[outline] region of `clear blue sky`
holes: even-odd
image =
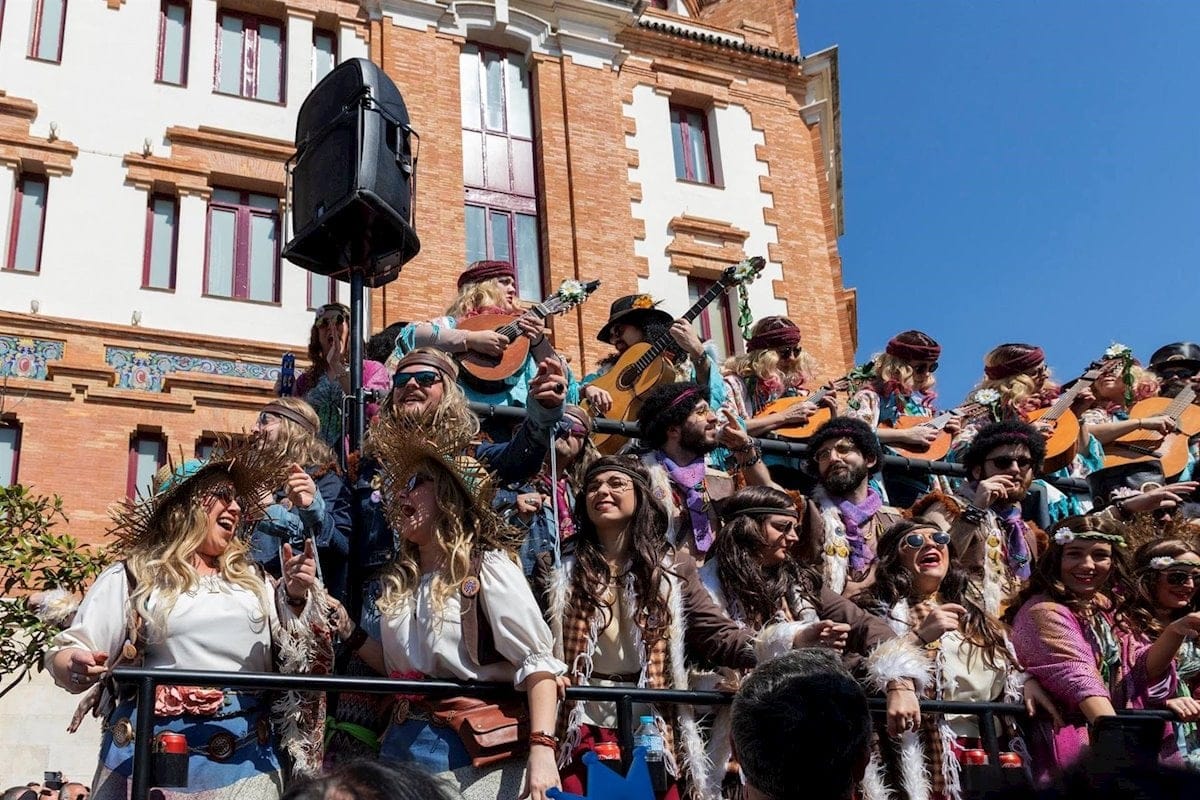
[[[890,334],[916,326],[943,343],[939,385],[943,405],[957,403],[981,375],[982,354],[1001,341],[1041,343],[1056,377],[1063,381],[1077,375],[1114,340],[1129,345],[1144,362],[1161,343],[1200,337],[1200,2],[1023,2],[800,0],[796,5],[801,48],[806,55],[836,44],[839,50],[846,234],[839,240],[846,286],[858,287],[860,362],[882,348]]]

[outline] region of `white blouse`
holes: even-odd
[[[204,576],[194,590],[180,594],[167,617],[166,639],[146,625],[145,667],[232,671],[273,671],[271,648],[270,620],[263,613],[265,607],[273,619],[276,613],[271,586],[264,582],[260,594],[255,594],[218,576]],[[48,665],[56,653],[68,647],[108,652],[110,665],[115,660],[127,637],[126,625],[129,605],[129,588],[124,565],[119,562],[104,570],[89,589],[76,614],[73,624],[55,637],[45,658]],[[151,609],[157,601],[155,592],[150,597]]]
[[[521,568],[501,551],[488,551],[483,556],[479,575],[481,610],[492,630],[496,649],[505,660],[480,666],[473,663],[462,637],[462,606],[458,589],[445,598],[440,613],[434,609],[432,590],[433,573],[423,575],[415,595],[394,612],[381,612],[381,642],[388,674],[414,672],[438,679],[484,681],[512,681],[518,688],[534,673],[566,674],[566,665],[553,656],[553,640],[550,630],[537,605]]]

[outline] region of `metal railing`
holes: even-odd
[[[294,691],[353,692],[377,694],[409,694],[438,697],[467,696],[486,698],[510,698],[519,694],[509,683],[462,683],[438,680],[399,680],[365,677],[325,676],[120,667],[112,672],[118,684],[136,685],[136,718],[133,741],[132,800],[149,800],[152,777],[153,749],[147,746],[154,738],[154,715],[139,712],[154,708],[157,685],[168,685]],[[712,691],[590,686],[572,686],[565,689],[566,700],[613,702],[617,705],[618,738],[623,760],[627,763],[633,748],[634,702],[706,706],[729,705],[734,697],[731,693]],[[1023,705],[992,702],[939,701],[922,699],[920,705],[923,712],[973,715],[978,718],[982,743],[992,765],[999,764],[999,741],[995,731],[995,717],[1002,714],[1022,719],[1026,713]],[[1176,719],[1171,712],[1162,710],[1123,710],[1119,715]],[[870,709],[878,715],[887,709],[884,698],[869,698]]]
[[[965,467],[960,463],[913,458],[892,454],[885,454],[883,464],[884,470],[910,470],[932,474],[964,478],[966,474]],[[782,456],[801,457],[807,453],[809,448],[804,442],[772,437],[752,439],[763,452]],[[472,402],[468,404],[474,413],[481,418],[494,417],[502,419],[523,420],[527,412],[521,408]],[[593,421],[596,432],[616,434],[635,439],[640,437],[640,430],[636,423],[597,418]],[[1043,480],[1066,493],[1075,494],[1090,494],[1089,484],[1085,479],[1053,476],[1038,476]]]

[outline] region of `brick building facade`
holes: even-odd
[[[304,352],[311,311],[332,290],[276,256],[286,237],[284,162],[291,153],[296,110],[311,86],[336,61],[365,56],[381,64],[402,91],[420,140],[416,213],[422,249],[396,282],[371,292],[370,328],[442,314],[454,295],[454,277],[472,257],[507,256],[518,262],[525,298],[548,294],[565,278],[604,280],[590,302],[554,320],[554,342],[582,375],[610,350],[594,339],[616,297],[646,291],[679,315],[724,267],[756,253],[768,258],[767,272],[749,290],[755,316],[784,312],[798,320],[826,378],[852,365],[856,331],[854,290],[843,287],[837,245],[842,215],[836,50],[802,56],[788,0],[670,0],[663,9],[619,0],[482,0],[470,3],[421,0],[164,0],[160,3],[38,0],[4,4],[0,32],[0,377],[3,382],[0,477],[63,495],[74,534],[102,540],[108,504],[125,496],[157,459],[202,454],[216,433],[244,430],[270,395],[282,351]],[[702,330],[728,352],[740,348],[733,295],[706,314]],[[235,243],[227,265],[217,251],[226,217]],[[65,9],[56,47],[51,35],[57,8]]]

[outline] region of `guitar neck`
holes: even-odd
[[[1194,400],[1196,396],[1194,389],[1187,385],[1172,401],[1165,410],[1164,414],[1168,416],[1177,424],[1178,424],[1183,413]]]
[[[711,286],[681,318],[690,324],[709,305],[726,291],[727,285],[722,281],[718,281]],[[644,371],[663,353],[666,348],[675,342],[668,333],[657,338],[650,347],[633,365],[639,371]]]
[[[927,427],[933,428],[937,430],[942,430],[952,420],[977,413],[980,407],[978,404],[971,403],[963,405],[941,413],[922,424]]]
[[[499,327],[495,330],[506,337],[512,343],[520,334],[520,329],[517,323],[521,320],[534,318],[543,320],[555,312],[554,301],[557,295],[538,304],[524,312],[515,320]]]
[[[1079,393],[1091,386],[1092,380],[1085,378],[1080,378],[1071,388],[1058,397],[1041,419],[1047,421],[1053,421],[1059,419],[1071,406]]]

